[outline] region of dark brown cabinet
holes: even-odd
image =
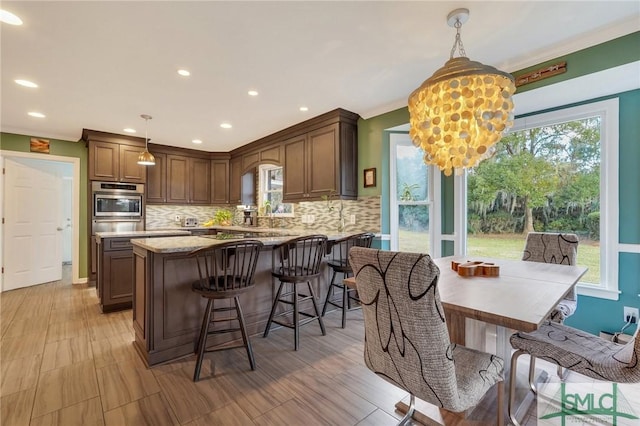
[[[357,141],[355,124],[349,123],[336,123],[321,127],[291,138],[283,142],[284,156],[284,171],[283,200],[289,202],[319,200],[323,195],[334,194],[348,199],[357,197]]]
[[[167,158],[166,154],[160,153],[154,154],[156,164],[153,166],[147,167],[147,176],[146,199],[148,203],[167,203],[167,189],[166,168]]]
[[[211,190],[211,164],[209,159],[189,157],[174,155],[167,155],[166,178],[167,203],[186,204],[210,204]]]
[[[144,146],[134,146],[108,142],[98,141],[89,139],[89,180],[110,181],[145,183],[146,179],[146,167],[137,164],[138,157]]]
[[[229,204],[241,204],[242,200],[242,156],[237,158],[232,158],[229,163]]]
[[[100,240],[97,245],[98,249],[97,275],[98,293],[102,312],[108,312],[117,310],[130,308],[132,303],[133,279],[133,254],[132,245],[129,238],[112,238]]]
[[[211,204],[227,204],[230,202],[229,193],[229,160],[212,160],[211,165],[211,179],[212,177],[211,186]]]

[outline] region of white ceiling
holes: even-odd
[[[470,8],[471,18],[462,28],[462,38],[468,57],[510,72],[624,35],[640,30],[640,1],[439,1],[405,2],[339,1],[331,2],[103,1],[2,1],[1,7],[22,17],[24,26],[1,25],[1,131],[68,140],[79,140],[83,128],[123,134],[124,127],[134,127],[143,138],[145,125],[139,114],[150,114],[149,138],[155,143],[213,151],[227,151],[304,120],[339,107],[368,118],[406,105],[407,95],[447,61],[456,31],[446,24],[447,13],[460,6]],[[19,78],[35,81],[40,87],[32,90],[13,83]],[[47,114],[45,119],[29,117],[29,110]],[[177,74],[179,67],[192,71],[187,79]],[[233,129],[223,129],[218,125],[225,121],[232,123]],[[259,90],[259,97],[247,96],[248,89]],[[201,146],[190,143],[195,138],[205,141]],[[310,109],[304,113],[297,109],[303,105]]]

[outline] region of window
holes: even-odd
[[[260,190],[259,197],[260,201],[259,206],[263,215],[272,215],[284,217],[293,217],[294,213],[293,204],[287,203],[283,203],[283,168],[272,165],[261,165],[259,169],[260,173]]]
[[[391,250],[427,253],[433,255],[433,236],[430,219],[432,206],[430,184],[430,168],[423,163],[423,151],[412,144],[407,134],[392,134],[390,139],[391,157],[391,207],[390,211],[391,219]]]
[[[467,254],[481,255],[516,259],[521,257],[526,232],[533,230],[540,232],[573,232],[579,235],[578,263],[590,269],[578,285],[579,293],[613,299],[618,297],[617,271],[618,265],[618,99],[613,99],[516,119],[513,129],[496,146],[496,154],[467,173]]]

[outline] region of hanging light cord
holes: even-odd
[[[145,149],[148,150],[148,118],[145,118]]]
[[[461,38],[460,30],[462,26],[462,24],[458,18],[453,26],[456,28],[456,34],[455,39],[450,55],[450,59],[454,59],[453,58],[457,47],[461,57],[467,57]]]

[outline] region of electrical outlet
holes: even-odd
[[[309,224],[313,224],[315,221],[315,216],[313,215],[309,215],[307,216],[308,222]]]
[[[349,223],[353,225],[356,224],[356,216],[355,214],[351,214],[349,218]]]
[[[306,215],[301,215],[301,223],[305,224],[308,223],[308,216]]]
[[[628,322],[630,319],[632,323],[637,323],[640,316],[640,312],[638,308],[624,306],[624,322]]]

